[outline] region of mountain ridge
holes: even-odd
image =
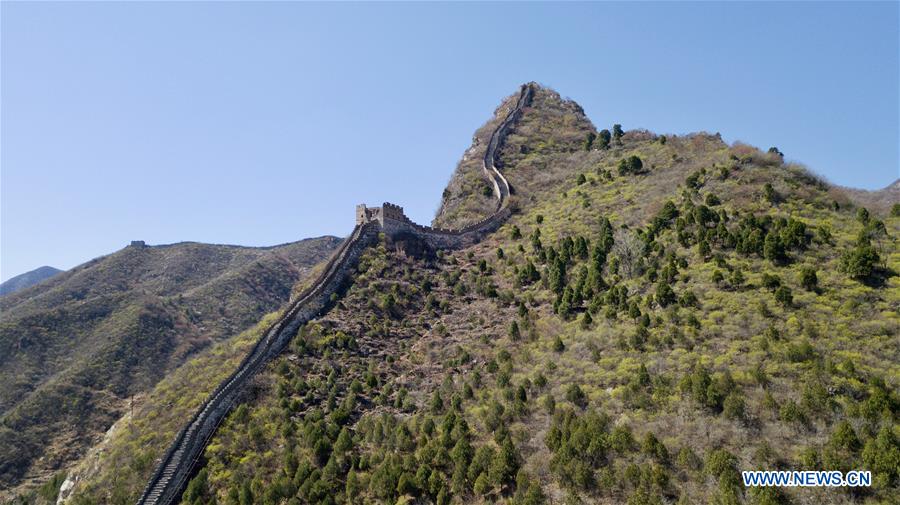
[[[289,297],[290,289],[339,241],[334,237],[322,237],[265,248],[236,247],[187,243],[163,247],[134,245],[89,261],[43,283],[0,299],[0,375],[5,386],[0,392],[0,452],[18,455],[0,465],[0,482],[5,488],[30,475],[37,477],[72,460],[123,412],[125,398],[152,387],[166,372],[214,342],[240,333]],[[50,409],[54,401],[77,404],[69,409]],[[55,457],[37,459],[47,451]]]
[[[502,145],[499,158],[511,186],[515,213],[481,242],[458,251],[436,251],[415,237],[381,237],[363,252],[349,284],[330,310],[300,327],[285,351],[261,369],[209,442],[197,473],[181,497],[182,503],[379,502],[468,503],[789,503],[799,499],[835,504],[857,499],[887,500],[897,489],[899,403],[896,356],[900,219],[891,215],[881,221],[801,166],[742,143],[727,145],[715,134],[661,135],[612,127],[607,143],[590,121],[547,89],[537,88],[536,99]],[[66,498],[71,503],[126,503],[138,497],[154,461],[196,408],[278,316],[273,313],[236,339],[220,342],[164,379],[72,475]],[[870,490],[743,490],[737,471],[743,468],[822,468],[872,468],[876,481]],[[472,160],[485,143],[478,133],[443,196],[435,225],[460,228],[491,206]]]
[[[63,271],[50,266],[42,266],[33,270],[15,276],[3,282],[0,286],[0,296],[11,294],[39,283]]]

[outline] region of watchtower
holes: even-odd
[[[401,223],[406,223],[410,221],[405,215],[403,207],[386,202],[380,207],[374,207],[370,208],[363,204],[356,205],[356,225],[363,224],[374,221],[377,221],[381,227],[385,227],[385,220]]]

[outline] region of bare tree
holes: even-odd
[[[645,243],[637,233],[626,229],[618,229],[615,234],[612,252],[618,258],[620,271],[628,278],[640,274],[640,259],[644,256]]]

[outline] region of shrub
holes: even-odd
[[[785,252],[785,247],[780,235],[771,230],[765,237],[763,249],[764,257],[774,263],[781,263],[786,259]]]
[[[724,280],[724,276],[722,272],[717,269],[713,271],[712,278],[712,282],[716,284],[720,284]]]
[[[586,408],[588,403],[587,398],[585,394],[578,384],[570,384],[566,391],[566,400],[572,403],[582,409]]]
[[[882,489],[886,489],[896,485],[900,479],[900,442],[889,425],[885,423],[879,431],[876,436],[867,441],[862,452],[862,459],[866,468],[873,472],[873,486]]]
[[[442,411],[444,407],[444,403],[439,391],[434,391],[431,401],[430,407],[433,414],[438,414]]]
[[[744,417],[745,409],[744,396],[737,392],[731,392],[725,399],[723,403],[723,413],[726,417],[734,419],[741,419]]]
[[[715,449],[709,453],[703,470],[710,476],[718,479],[724,476],[734,475],[736,478],[737,470],[737,458],[725,449]]]
[[[818,286],[818,280],[816,270],[812,267],[807,266],[801,269],[801,284],[806,290],[811,291],[815,291]]]
[[[610,142],[612,137],[609,130],[604,129],[599,132],[598,140],[599,142],[599,148],[604,150],[609,148]]]
[[[642,170],[643,166],[642,160],[637,155],[632,155],[627,158],[624,158],[620,160],[617,167],[619,175],[637,174]]]
[[[742,287],[745,282],[745,278],[741,269],[739,268],[735,268],[731,276],[731,283],[732,287],[737,288]]]
[[[586,311],[582,316],[580,325],[581,329],[585,330],[590,329],[593,323],[593,319],[589,312]]]
[[[586,136],[584,143],[584,150],[589,151],[590,151],[597,136],[594,132],[589,132]]]
[[[510,339],[514,341],[519,340],[520,336],[520,331],[518,323],[514,320],[509,327],[508,334]]]
[[[641,450],[650,457],[654,457],[660,462],[665,464],[668,461],[669,455],[668,451],[665,445],[660,442],[650,431],[645,436],[641,446]]]
[[[635,441],[631,431],[627,426],[616,426],[610,434],[609,439],[610,445],[613,449],[621,454],[626,454],[632,450],[635,445]]]
[[[665,307],[675,302],[676,298],[675,293],[666,281],[660,281],[657,285],[655,296],[655,300],[661,307]]]
[[[766,273],[763,273],[762,279],[762,283],[763,287],[772,291],[776,289],[781,286],[781,280],[779,276]]]
[[[880,258],[874,247],[866,241],[863,243],[859,244],[853,249],[843,254],[841,260],[841,266],[842,270],[855,279],[862,280],[871,277]]]
[[[519,465],[520,457],[509,436],[507,435],[500,444],[500,449],[495,454],[490,467],[490,477],[492,482],[499,485],[511,482],[518,471]]]
[[[678,301],[679,305],[686,308],[691,307],[695,307],[699,308],[700,304],[699,300],[695,294],[692,290],[688,289],[683,292]]]
[[[685,179],[685,183],[688,188],[695,189],[699,189],[703,185],[703,181],[701,181],[702,174],[699,170],[691,174]]]
[[[784,286],[781,286],[774,291],[775,298],[782,306],[786,307],[790,307],[793,303],[793,299],[792,294],[790,289]]]
[[[552,414],[555,412],[556,402],[554,397],[551,393],[547,393],[549,394],[545,395],[542,401],[543,406],[547,413]]]
[[[805,415],[799,405],[794,400],[787,400],[781,407],[779,410],[779,419],[788,423],[798,423],[802,424],[805,423]]]
[[[562,340],[560,336],[556,336],[553,345],[553,351],[559,353],[563,352],[565,349],[565,345]]]
[[[486,473],[482,472],[477,478],[474,483],[473,490],[476,495],[486,495],[490,488],[490,481]]]
[[[775,204],[779,201],[779,196],[772,185],[769,182],[764,185],[763,193],[764,199],[771,204]]]
[[[707,240],[704,238],[698,242],[698,252],[701,257],[705,259],[709,257],[711,253],[711,248]]]

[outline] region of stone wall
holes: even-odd
[[[516,105],[492,135],[483,159],[483,167],[487,176],[491,179],[498,201],[497,211],[483,220],[460,230],[439,229],[416,224],[407,217],[400,206],[385,202],[381,208],[367,208],[364,204],[356,207],[356,228],[333,255],[322,272],[309,288],[299,295],[282,315],[260,338],[232,375],[220,384],[184,427],[159,463],[137,504],[170,505],[180,501],[181,493],[195,469],[205,447],[234,404],[245,384],[272,358],[279,355],[301,326],[327,309],[332,295],[341,289],[366,248],[377,242],[380,231],[391,237],[409,234],[417,237],[434,249],[457,249],[474,244],[501,226],[511,213],[509,205],[510,186],[496,166],[497,153],[508,130],[528,103],[533,92],[531,84],[522,85]]]
[[[171,504],[180,502],[180,494],[186,485],[207,443],[230,410],[245,384],[272,358],[280,354],[302,325],[320,314],[328,307],[332,295],[341,289],[363,251],[378,240],[379,228],[373,223],[358,226],[328,262],[316,282],[296,299],[285,313],[271,326],[254,346],[232,375],[220,384],[180,432],[161,461],[139,500],[139,504]]]

